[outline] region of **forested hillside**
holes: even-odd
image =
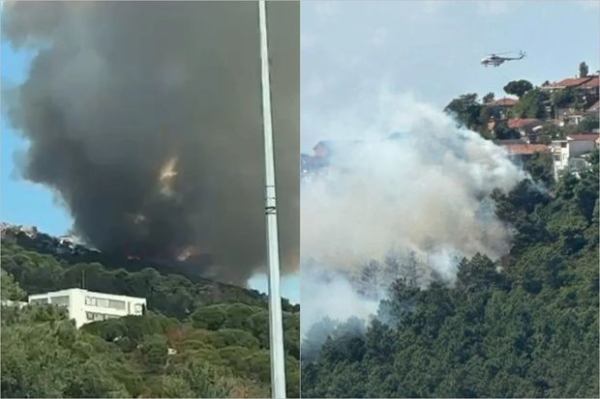
[[[270,397],[269,329],[267,304],[263,295],[235,287],[204,280],[192,281],[180,275],[166,275],[149,268],[134,272],[106,267],[99,263],[72,263],[59,257],[28,250],[13,242],[2,242],[2,300],[25,300],[27,294],[84,286],[89,290],[147,298],[149,311],[143,316],[132,316],[92,323],[77,330],[62,309],[49,306],[26,307],[20,310],[9,306],[2,306],[1,395],[7,397]],[[286,303],[284,315],[285,342],[287,357],[287,389],[289,397],[299,397],[299,308]]]
[[[381,302],[378,317],[366,326],[356,318],[340,323],[327,319],[312,327],[302,345],[302,397],[599,397],[598,347],[599,251],[598,152],[591,158],[592,168],[578,177],[571,175],[564,176],[557,185],[556,192],[548,193],[530,181],[523,181],[510,194],[494,193],[498,216],[516,229],[510,254],[496,263],[482,254],[460,262],[455,285],[438,281],[423,289],[399,280],[391,286],[389,299]]]

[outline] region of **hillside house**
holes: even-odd
[[[599,79],[598,75],[588,75],[590,76],[583,77],[567,78],[562,80],[558,82],[551,83],[541,86],[541,89],[549,92],[553,92],[566,89],[571,89],[578,88],[582,89],[591,94],[598,93],[598,89]]]
[[[568,78],[560,81],[544,85],[540,88],[550,94],[567,89],[576,91],[579,105],[577,110],[573,106],[551,110],[556,118],[571,119],[566,123],[571,124],[578,124],[581,119],[581,113],[585,110],[593,106],[600,99],[599,86],[599,78],[597,74],[584,77]]]
[[[491,109],[494,120],[495,119],[503,120],[508,118],[508,111],[518,103],[518,99],[506,97],[493,101],[486,104],[485,105]]]
[[[576,173],[587,168],[588,163],[586,157],[598,146],[599,134],[579,134],[567,136],[566,140],[556,140],[551,142],[550,149],[552,153],[554,165],[554,171],[555,179],[557,179],[562,171],[567,170]]]
[[[500,146],[506,150],[511,158],[522,161],[529,159],[532,156],[537,153],[549,152],[550,150],[549,146],[545,144],[533,144],[524,142],[520,142],[517,140],[505,140],[501,141],[497,141],[496,144]]]
[[[590,80],[586,81],[581,85],[581,89],[583,89],[585,93],[586,99],[588,99],[588,103],[592,103],[597,102],[599,98],[600,84],[600,80],[598,75],[592,75]]]
[[[516,129],[521,135],[523,137],[529,136],[535,134],[537,130],[536,128],[544,126],[541,120],[534,118],[513,118],[508,120],[507,126],[512,129]]]
[[[13,225],[8,223],[2,222],[0,225],[0,235],[2,239],[9,235],[22,234],[30,238],[36,237],[38,235],[38,231],[35,226],[31,226]]]
[[[596,142],[599,136],[596,134],[586,133],[588,134],[576,134],[567,136],[567,142],[569,145],[569,157],[577,157],[591,152],[595,149]]]

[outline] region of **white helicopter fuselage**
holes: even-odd
[[[503,59],[496,59],[489,57],[487,57],[481,60],[481,64],[487,67],[487,66],[491,65],[497,67],[502,64],[505,60]]]
[[[526,54],[524,52],[520,52],[519,57],[515,58],[507,57],[502,57],[495,54],[486,57],[481,60],[481,64],[487,67],[487,66],[491,65],[495,67],[497,67],[507,61],[520,60],[524,58]]]

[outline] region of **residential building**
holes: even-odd
[[[580,88],[592,91],[596,91],[598,87],[598,75],[588,75],[590,76],[583,77],[567,78],[557,82],[542,85],[541,89],[551,92],[567,89]]]
[[[527,140],[526,142],[524,138],[521,138],[517,139],[511,139],[497,140],[493,140],[493,143],[499,146],[506,146],[514,144],[527,144]]]
[[[33,295],[29,295],[29,304],[53,304],[67,308],[69,317],[74,320],[77,328],[79,328],[83,325],[91,322],[121,317],[129,315],[140,315],[144,314],[146,306],[146,299],[142,298],[94,292],[83,289],[74,288],[64,290]]]
[[[598,75],[592,75],[590,79],[581,85],[582,90],[584,90],[586,99],[588,100],[588,104],[593,103],[598,101],[599,97],[600,84],[600,80]]]
[[[587,111],[597,103],[600,95],[599,90],[599,79],[598,75],[591,75],[589,76],[564,79],[558,82],[543,85],[541,89],[551,93],[568,89],[576,93],[578,105],[572,104],[566,108],[552,107],[552,113],[555,118],[567,119],[567,124],[578,124],[581,119],[587,114]]]
[[[3,238],[10,234],[23,234],[30,238],[37,236],[38,232],[37,228],[35,226],[31,226],[13,225],[8,223],[2,222],[0,225],[0,237]]]
[[[550,148],[553,156],[554,164],[554,171],[556,180],[562,171],[567,170],[577,173],[587,167],[587,163],[586,156],[592,152],[596,148],[599,138],[599,134],[579,134],[567,136],[566,140],[556,140],[551,142]]]
[[[596,134],[575,134],[573,135],[567,136],[567,140],[569,151],[569,157],[578,157],[584,154],[589,153],[593,151],[595,147],[595,143],[599,136]]]
[[[494,118],[502,120],[508,118],[508,112],[512,107],[518,103],[518,99],[506,97],[490,102],[484,105],[491,108]]]
[[[500,141],[496,141],[495,143],[505,149],[508,153],[510,157],[515,158],[521,160],[525,160],[537,153],[544,152],[549,152],[550,148],[545,144],[535,144],[527,143],[517,140],[502,140]]]
[[[568,145],[567,140],[553,140],[550,145],[551,151],[553,157],[553,161],[554,177],[557,181],[560,173],[568,167],[569,156]]]
[[[506,97],[504,97],[486,104],[490,106],[507,107],[511,107],[517,104],[518,103],[518,99]]]
[[[515,129],[523,136],[528,136],[535,133],[534,129],[538,127],[543,126],[543,122],[541,120],[534,118],[513,118],[509,119],[507,124],[508,128]]]

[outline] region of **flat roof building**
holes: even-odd
[[[146,299],[142,298],[94,292],[83,289],[75,288],[33,295],[30,295],[28,299],[29,304],[53,304],[67,308],[69,317],[75,321],[77,329],[86,323],[131,315],[143,315],[146,307]]]

